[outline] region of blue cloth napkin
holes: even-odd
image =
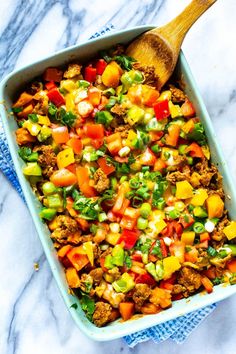
[[[141,331],[124,337],[125,342],[131,347],[133,347],[139,343],[147,341],[151,339],[156,343],[159,343],[169,338],[173,340],[177,343],[182,343],[195,328],[215,309],[216,305],[214,304],[197,311],[195,311],[184,316],[178,318],[159,325],[154,326],[146,330]],[[0,117],[0,169],[11,183],[24,200],[24,197],[15,171],[13,162],[11,157]],[[90,39],[95,38],[108,33],[114,29],[114,25],[109,25],[102,29],[100,32],[96,32]]]

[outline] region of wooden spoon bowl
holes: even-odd
[[[168,81],[174,70],[177,62],[181,46],[184,38],[190,28],[195,22],[208,8],[214,4],[217,0],[192,0],[192,2],[183,10],[184,11],[166,25],[146,32],[140,36],[129,45],[126,51],[126,54],[134,58],[142,65],[147,66],[151,66],[155,68],[156,80],[157,82],[156,87],[160,90],[164,84]]]

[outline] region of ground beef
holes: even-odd
[[[33,113],[34,113],[42,115],[47,115],[48,111],[48,102],[49,100],[47,95],[45,91],[39,91],[39,92],[35,94],[34,98],[37,102],[38,103],[34,106]]]
[[[82,66],[78,64],[69,64],[68,68],[67,69],[64,73],[63,77],[69,79],[73,78],[79,75],[80,75]]]
[[[117,56],[121,55],[125,53],[125,47],[123,45],[119,44],[112,50],[111,56],[114,57],[112,56]]]
[[[80,288],[83,292],[88,293],[91,291],[93,283],[93,279],[91,275],[89,274],[83,273],[81,276],[80,280],[80,284],[79,286]]]
[[[117,133],[115,132],[120,132],[121,134],[121,138],[126,139],[128,137],[128,133],[131,128],[132,127],[128,124],[124,124],[126,125],[122,125],[114,129],[116,130],[113,132]]]
[[[189,181],[190,179],[190,171],[191,173],[189,166],[184,166],[184,169],[183,167],[182,172],[178,171],[173,172],[169,172],[166,177],[167,181],[168,181],[172,184],[174,184],[179,181],[183,181],[185,180]]]
[[[50,177],[56,169],[57,167],[57,160],[56,155],[51,145],[42,145],[40,146],[36,146],[34,149],[34,151],[38,152],[39,154],[38,162],[42,169],[42,173],[47,177]]]
[[[102,279],[103,275],[103,271],[102,268],[98,268],[91,270],[89,274],[90,274],[91,278],[92,277],[95,284],[99,284]]]
[[[223,234],[223,230],[229,223],[229,221],[227,215],[218,223],[218,224],[213,232],[211,236],[213,240],[218,241],[217,244],[219,248],[219,241],[221,241],[222,245],[225,238],[226,238],[224,232]]]
[[[113,113],[118,116],[122,116],[121,117],[125,116],[127,111],[126,108],[122,107],[123,106],[119,104],[115,104],[111,109],[111,113]]]
[[[200,175],[199,180],[200,184],[205,187],[208,187],[210,184],[214,176],[215,180],[216,178],[216,183],[214,183],[215,188],[214,189],[217,187],[221,188],[221,180],[219,176],[219,174],[216,167],[212,164],[211,163],[210,167],[207,159],[204,159],[203,161],[196,164],[194,168],[195,171]]]
[[[110,304],[103,302],[97,302],[95,308],[95,310],[93,316],[93,321],[96,326],[101,327],[105,325],[109,321],[111,314],[112,310],[112,306]]]
[[[37,81],[33,82],[31,84],[27,89],[27,93],[32,94],[30,95],[34,95],[38,92],[43,89],[43,84],[41,82]]]
[[[100,193],[109,188],[110,181],[106,174],[105,174],[101,168],[98,168],[94,174],[94,179],[95,183],[94,188]]]
[[[118,267],[113,267],[112,269],[108,270],[108,274],[112,275],[113,279],[116,280],[120,278],[121,276],[121,274]]]
[[[155,72],[155,67],[153,66],[142,65],[139,63],[135,62],[133,65],[133,68],[142,72],[144,76],[144,81],[143,83],[148,85],[156,87],[158,82],[158,78]]]
[[[177,295],[186,291],[186,288],[183,286],[179,284],[175,284],[174,286],[173,284],[172,292],[171,290],[172,295]]]
[[[185,101],[186,96],[183,91],[178,88],[177,88],[173,85],[170,84],[169,87],[170,90],[172,95],[171,98],[172,102],[175,103],[180,103]]]
[[[136,307],[137,310],[141,309],[141,308],[146,300],[148,299],[151,293],[150,287],[146,284],[136,284],[135,289],[133,293],[132,297],[135,303]]]
[[[200,288],[201,284],[201,275],[195,270],[191,268],[187,267],[183,267],[180,272],[178,279],[177,278],[178,284],[179,284],[184,286],[186,290],[183,292],[184,296],[189,296],[189,294],[193,293]]]
[[[55,221],[57,225],[58,225],[56,229],[52,232],[51,237],[56,240],[60,243],[65,239],[66,239],[74,233],[78,231],[78,225],[76,221],[72,218],[69,216],[64,215],[60,215],[58,216],[57,216]]]

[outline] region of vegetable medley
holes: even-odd
[[[192,103],[176,83],[170,83],[159,93],[155,87],[156,79],[153,67],[145,67],[125,55],[122,46],[113,49],[100,53],[100,57],[83,66],[77,63],[69,64],[67,68],[47,68],[43,76],[30,84],[20,95],[12,108],[19,127],[16,131],[16,139],[19,146],[19,155],[24,162],[23,171],[42,205],[40,216],[50,229],[53,242],[64,268],[69,287],[79,298],[86,315],[96,326],[102,326],[121,317],[126,321],[136,314],[154,314],[172,306],[172,302],[189,296],[203,290],[211,293],[215,284],[236,282],[236,221],[229,221],[225,210],[221,176],[211,160],[204,129]]]

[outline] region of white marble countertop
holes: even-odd
[[[0,230],[1,246],[0,269],[0,354],[62,354],[128,353],[132,351],[137,354],[145,351],[149,354],[155,353],[228,354],[235,353],[236,303],[236,296],[223,301],[212,314],[190,336],[183,345],[178,345],[169,340],[158,345],[151,342],[138,345],[132,350],[121,340],[103,343],[95,343],[80,332],[67,311],[53,278],[27,208],[4,176],[0,172]],[[88,38],[105,24],[112,23],[117,29],[150,23],[160,25],[173,18],[190,0],[114,0],[107,1],[91,0],[31,0],[8,0],[0,2],[0,78],[14,69],[50,54],[61,48],[77,43]],[[236,126],[236,77],[235,62],[236,56],[235,23],[236,0],[218,0],[216,4],[196,23],[184,42],[183,49],[203,96],[233,176],[236,171],[236,142],[235,138]],[[40,267],[38,272],[34,272],[34,262],[38,262]]]

